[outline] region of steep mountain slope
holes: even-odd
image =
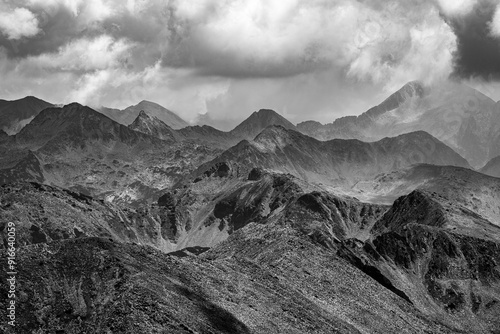
[[[132,130],[147,134],[160,139],[170,141],[175,141],[180,139],[180,137],[172,128],[167,125],[162,121],[156,117],[148,115],[147,113],[142,110],[139,113],[139,114],[135,120],[128,126]]]
[[[166,256],[146,247],[114,243],[105,239],[87,238],[62,241],[25,247],[19,251],[17,257],[20,263],[18,277],[19,282],[18,293],[33,303],[20,302],[17,311],[27,316],[20,317],[17,329],[26,332],[41,330],[51,332],[64,329],[66,333],[98,332],[131,333],[300,333],[419,333],[423,331],[434,333],[451,333],[451,330],[426,318],[404,300],[391,293],[364,274],[287,227],[263,228],[255,224],[250,228],[243,230],[229,242],[212,251],[202,254],[201,258]],[[7,299],[1,299],[0,316],[5,316]],[[0,325],[5,333],[10,333],[5,322]],[[6,293],[5,285],[1,285],[1,294]],[[0,278],[5,280],[5,271],[1,271]],[[47,278],[40,282],[40,276]]]
[[[499,178],[500,178],[500,156],[496,156],[498,157],[494,158],[487,163],[483,168],[481,168],[480,172],[485,174]]]
[[[500,180],[465,168],[446,166],[418,165],[379,176],[373,181],[355,185],[366,193],[376,194],[388,201],[397,196],[401,196],[374,226],[369,239],[363,244],[353,240],[344,243],[344,248],[338,253],[366,272],[372,272],[375,267],[386,284],[404,293],[422,312],[446,318],[467,331],[481,330],[494,333],[499,327],[500,301],[500,273],[496,265],[500,259]]]
[[[2,169],[0,169],[0,185],[15,182],[21,180],[25,181],[29,181],[44,182],[45,180],[44,173],[41,164],[39,160],[33,152],[28,150],[19,152],[20,154],[25,153],[25,155],[21,158],[18,161],[13,167]]]
[[[252,113],[249,117],[232,130],[231,129],[230,134],[238,138],[250,140],[254,138],[267,127],[273,125],[278,125],[283,127],[287,129],[291,129],[295,130],[297,128],[282,116],[276,113],[275,111],[267,109],[262,109],[257,112]]]
[[[386,138],[374,143],[367,143],[356,140],[335,140],[322,142],[292,130],[288,130],[279,126],[273,126],[266,129],[256,137],[254,141],[243,141],[226,151],[212,162],[198,169],[209,168],[210,164],[222,161],[235,161],[247,166],[256,166],[275,171],[290,173],[309,182],[341,187],[350,186],[358,181],[371,178],[377,174],[394,170],[417,163],[425,162],[440,165],[453,165],[468,167],[467,162],[450,148],[425,132],[417,132],[403,135],[393,138]]]
[[[33,182],[8,183],[0,187],[0,201],[2,208],[0,215],[3,222],[12,221],[16,223],[17,242],[18,246],[22,246],[59,240],[86,237],[97,237],[110,238],[117,242],[128,243],[136,243],[153,247],[164,252],[168,252],[180,249],[174,242],[167,237],[175,227],[169,219],[169,212],[166,207],[155,205],[145,205],[134,208],[117,205],[88,196],[79,192]],[[5,239],[3,239],[0,248],[3,248]]]
[[[495,333],[500,325],[500,275],[497,264],[500,260],[500,230],[498,221],[490,220],[469,209],[463,199],[453,193],[457,189],[453,187],[445,190],[444,194],[425,190],[417,190],[406,196],[399,198],[392,207],[374,226],[370,240],[363,244],[353,240],[345,243],[339,254],[367,273],[375,273],[385,285],[403,293],[424,314],[433,315],[448,324],[459,327],[466,332],[476,332]],[[470,185],[476,182],[467,180]]]
[[[353,116],[338,119],[331,124],[321,125],[310,122],[298,125],[298,130],[322,140],[337,138],[368,140],[378,140],[386,136],[394,136],[409,132],[422,130],[426,131],[452,148],[467,159],[475,167],[483,166],[486,162],[500,154],[500,105],[481,93],[464,85],[453,83],[444,84],[440,86],[425,87],[412,81],[382,103],[357,117]]]
[[[0,129],[10,134],[14,134],[18,132],[36,116],[41,111],[52,106],[52,104],[32,96],[28,96],[18,100],[9,101],[5,100],[0,100]]]
[[[189,124],[176,114],[156,103],[144,100],[135,105],[130,106],[123,110],[121,110],[111,108],[101,107],[99,111],[119,123],[126,125],[131,124],[137,117],[141,111],[145,111],[147,114],[157,118],[164,122],[165,124],[174,129],[179,129],[188,126]]]
[[[183,323],[190,328],[208,328],[215,325],[199,317],[184,317],[210,301],[226,310],[247,327],[257,332],[272,332],[266,319],[272,314],[270,322],[297,332],[308,332],[309,320],[316,324],[312,332],[332,331],[321,310],[327,310],[327,318],[345,321],[347,333],[359,331],[386,332],[394,330],[448,332],[487,333],[498,326],[500,298],[500,275],[494,265],[500,258],[500,229],[485,209],[492,211],[491,204],[479,206],[469,194],[499,195],[500,189],[481,178],[496,180],[463,168],[451,174],[460,175],[454,183],[444,179],[435,190],[419,190],[397,200],[389,211],[384,206],[362,203],[357,200],[335,196],[290,176],[270,174],[255,168],[246,175],[246,166],[230,163],[220,163],[201,175],[188,187],[181,187],[160,197],[157,204],[127,210],[75,192],[37,184],[10,184],[0,188],[1,221],[16,221],[19,245],[41,244],[26,247],[17,254],[36,249],[20,260],[26,270],[21,272],[23,294],[42,294],[44,303],[23,303],[24,307],[51,309],[67,304],[64,314],[86,315],[83,322],[76,317],[58,316],[59,312],[48,312],[51,321],[23,320],[23,326],[83,326],[107,323],[94,308],[100,305],[111,312],[109,316],[115,319],[122,313],[102,301],[124,293],[120,290],[115,294],[113,278],[108,285],[67,285],[60,295],[48,291],[59,291],[60,283],[35,292],[30,282],[40,275],[27,276],[35,268],[29,263],[53,263],[49,282],[63,282],[71,268],[60,266],[88,256],[94,260],[78,264],[80,274],[91,263],[88,279],[97,270],[103,278],[109,265],[94,267],[96,257],[102,256],[107,248],[94,247],[93,239],[57,241],[92,236],[106,237],[121,242],[148,245],[164,251],[199,245],[210,240],[205,246],[217,245],[198,260],[181,251],[182,273],[203,285],[203,304],[193,295],[170,295],[154,300],[155,315],[166,310],[167,323]],[[132,256],[128,251],[131,247],[141,254],[154,253],[143,248],[114,245],[132,267],[142,271],[147,268],[147,276],[135,275],[133,270],[128,277],[158,277],[154,282],[144,281],[152,295],[171,290],[159,283],[179,279],[163,274],[176,272],[175,266],[167,270],[148,261],[142,268],[144,258]],[[135,322],[120,322],[119,332],[166,325],[140,321],[141,312]],[[143,294],[127,296],[131,313],[142,309]],[[75,294],[101,296],[78,303],[70,302]],[[223,289],[225,302],[220,299],[221,286],[229,285],[239,281],[237,290]],[[79,247],[60,253],[51,249],[66,249],[67,245],[86,245],[85,251]],[[212,271],[218,261],[229,261],[223,270]],[[409,327],[400,327],[401,317],[413,324]],[[336,253],[361,270],[356,270],[338,258]],[[57,261],[53,254],[64,254],[65,261]],[[290,325],[286,319],[294,319],[301,325]],[[179,280],[191,289],[191,280]],[[225,313],[223,324],[233,318]],[[277,304],[286,312],[274,311]],[[228,332],[242,330],[231,327]],[[295,317],[287,318],[290,311]],[[191,232],[191,239],[184,237]]]

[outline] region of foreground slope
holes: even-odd
[[[500,259],[500,228],[495,224],[491,203],[478,204],[470,194],[493,196],[499,192],[489,177],[463,168],[430,166],[443,169],[456,168],[456,179],[445,179],[432,190],[418,190],[400,198],[390,207],[363,203],[352,198],[340,197],[288,175],[268,173],[256,167],[247,173],[245,165],[227,162],[217,164],[176,189],[161,196],[156,205],[126,210],[81,194],[34,183],[5,186],[0,200],[2,220],[17,222],[21,247],[19,258],[25,271],[20,272],[22,294],[27,301],[21,311],[40,316],[23,318],[23,330],[39,328],[49,331],[64,328],[78,333],[92,327],[104,332],[154,332],[162,328],[173,332],[196,331],[205,332],[308,333],[326,332],[365,333],[409,332],[492,333],[497,328],[500,311],[500,274],[496,265]],[[178,251],[167,257],[144,245],[168,252],[168,242],[178,250],[189,246],[191,250]],[[43,286],[31,284],[41,276],[48,277]],[[214,247],[197,258],[192,256],[206,250],[200,246]]]
[[[19,316],[17,329],[26,332],[34,331],[76,333],[88,332],[153,333],[163,332],[174,333],[363,333],[419,333],[423,331],[435,333],[452,333],[449,329],[425,318],[413,307],[334,255],[285,226],[260,226],[253,224],[212,251],[202,254],[201,258],[168,256],[146,247],[114,243],[105,239],[85,238],[28,246],[19,250],[18,293],[24,301],[18,307]],[[1,299],[0,315],[5,317],[6,299]],[[4,322],[1,326],[5,333],[10,333]],[[3,270],[0,279],[5,279]],[[2,284],[2,294],[6,293]]]

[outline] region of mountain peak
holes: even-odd
[[[424,88],[424,86],[422,82],[418,80],[413,80],[415,81],[411,81],[405,84],[401,89],[406,89],[410,88],[416,90],[423,90]]]
[[[295,126],[285,118],[273,110],[269,109],[260,109],[259,111],[253,112],[250,116],[231,131],[230,133],[235,136],[239,138],[246,139],[252,139],[268,127],[272,125],[279,125],[287,129],[291,129],[296,130]]]
[[[141,110],[136,118],[128,127],[133,130],[153,136],[160,139],[174,141],[178,138],[178,136],[173,129],[157,117],[153,116],[149,114],[143,110]]]
[[[27,96],[21,99],[22,100],[40,101],[44,102],[46,102],[34,96],[30,95]]]
[[[141,111],[146,113],[150,117],[152,116],[157,118],[173,129],[180,129],[189,125],[186,121],[173,112],[154,102],[143,100],[137,104],[129,107],[123,110],[119,113],[114,113],[115,119],[123,124],[131,124],[137,117]]]
[[[139,102],[136,106],[149,105],[160,106],[162,106],[157,103],[151,101],[145,100],[143,100]]]
[[[267,114],[274,115],[280,115],[277,112],[271,109],[270,109],[262,108],[264,109],[260,109],[256,112],[253,112],[259,115],[269,115]]]
[[[77,102],[71,102],[71,103],[64,105],[63,105],[62,109],[75,108],[79,108],[84,107],[84,106]]]
[[[402,87],[397,91],[391,95],[379,105],[369,110],[365,113],[367,116],[374,117],[378,116],[384,113],[395,109],[399,107],[403,104],[410,99],[415,98],[420,98],[424,96],[425,91],[424,87],[421,82],[417,81],[410,81]]]
[[[249,118],[253,117],[264,118],[272,118],[285,119],[285,118],[275,111],[271,109],[260,109],[260,110],[253,112]]]
[[[144,110],[141,110],[138,115],[137,118],[152,118],[151,116],[147,114]]]
[[[151,115],[145,111],[144,110],[140,110],[137,116],[133,122],[129,125],[129,128],[133,128],[138,126],[142,124],[142,125],[151,126],[163,126],[167,127],[170,129],[172,129],[157,117]]]

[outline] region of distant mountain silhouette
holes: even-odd
[[[262,109],[257,112],[252,113],[250,116],[232,130],[231,129],[230,134],[238,138],[251,140],[252,139],[261,132],[267,127],[273,125],[278,125],[282,126],[287,129],[291,129],[295,130],[297,128],[293,124],[283,117],[274,111],[269,109]]]
[[[315,121],[308,121],[297,124],[297,129],[302,132],[309,135],[322,140],[327,140],[336,138],[353,139],[361,139],[359,140],[371,139],[370,135],[362,131],[373,125],[374,121],[386,113],[394,110],[400,107],[410,100],[423,97],[424,93],[424,88],[420,82],[413,81],[408,83],[396,92],[391,95],[379,105],[372,108],[358,116],[346,116],[335,120],[333,123],[324,125]]]
[[[500,155],[500,105],[476,90],[462,84],[448,83],[438,87],[424,87],[417,82],[410,82],[379,105],[358,116],[351,116],[340,118],[329,124],[323,125],[313,122],[300,123],[297,127],[302,132],[322,140],[327,140],[335,138],[356,139],[367,141],[378,140],[386,136],[394,136],[410,132],[423,130],[429,133],[455,150],[465,158],[476,168],[483,166],[488,160]]]
[[[136,105],[130,106],[123,110],[103,107],[99,108],[99,111],[114,120],[124,125],[129,125],[135,120],[141,111],[145,111],[149,115],[156,117],[173,129],[179,129],[188,126],[189,124],[175,113],[154,102],[143,100]]]
[[[3,130],[9,134],[14,134],[18,132],[28,123],[41,111],[44,109],[52,106],[52,104],[32,96],[28,96],[21,99],[9,101],[5,100],[0,100],[0,129]]]

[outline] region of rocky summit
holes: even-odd
[[[157,138],[173,142],[179,139],[177,133],[173,129],[158,118],[153,116],[148,115],[144,110],[141,110],[136,118],[128,127],[133,130],[150,135]]]

